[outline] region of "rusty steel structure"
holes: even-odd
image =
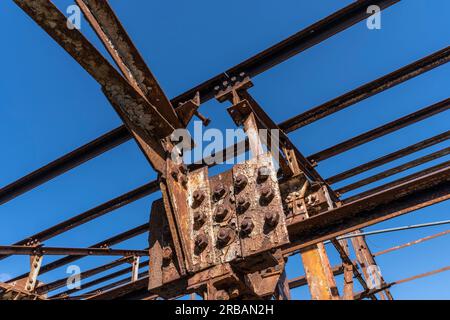
[[[81,65],[100,84],[104,94],[124,124],[64,156],[0,189],[0,205],[133,138],[158,176],[156,180],[8,246],[0,246],[0,260],[15,255],[30,255],[30,271],[0,285],[0,299],[143,299],[171,299],[190,294],[198,294],[207,300],[252,299],[291,299],[290,289],[308,285],[312,299],[375,299],[392,300],[391,286],[450,269],[446,267],[410,278],[389,282],[380,277],[378,287],[370,286],[377,256],[447,235],[446,231],[372,254],[361,229],[447,200],[450,196],[450,166],[448,161],[346,198],[346,193],[449,154],[449,147],[334,190],[334,184],[450,139],[450,130],[328,178],[322,177],[316,169],[320,162],[390,133],[448,110],[450,99],[446,99],[306,157],[289,138],[289,133],[442,65],[450,61],[450,46],[443,49],[281,123],[276,124],[248,91],[258,75],[367,18],[367,7],[377,5],[384,11],[400,0],[363,0],[357,1],[243,62],[172,99],[167,97],[107,1],[101,0],[75,0],[77,4],[116,65],[117,69],[76,29],[66,28],[67,18],[48,0],[12,0]],[[209,175],[209,169],[216,164],[203,158],[203,164],[185,164],[171,136],[176,129],[185,128],[194,116],[206,125],[210,122],[199,111],[200,106],[212,98],[223,103],[236,125],[243,127],[248,139],[214,155],[223,161],[249,151],[253,157],[214,176]],[[162,198],[153,202],[148,222],[86,248],[57,248],[44,246],[45,241],[157,191],[161,192]],[[37,279],[40,275],[89,255],[119,256],[118,260],[81,272],[82,280],[126,264],[130,266],[82,284],[83,290],[130,273],[131,278],[113,282],[82,294],[75,288],[55,294],[51,293],[66,286],[66,277],[44,284]],[[112,249],[116,244],[146,233],[149,239],[148,247],[141,250]],[[288,257],[300,254],[305,272],[304,276],[288,279],[285,270]],[[328,240],[337,251],[342,261],[340,265],[331,266],[324,244]],[[344,291],[339,292],[335,276],[344,274]],[[46,255],[62,255],[66,256],[43,265]],[[362,285],[363,291],[355,292],[354,281]],[[258,134],[263,129],[270,133],[265,138]],[[356,259],[351,259],[350,246],[356,252]],[[143,267],[148,267],[148,271],[138,272]]]

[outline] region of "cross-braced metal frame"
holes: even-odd
[[[165,172],[166,161],[163,155],[171,148],[165,139],[174,129],[186,127],[192,117],[197,116],[207,125],[207,120],[197,110],[202,104],[214,98],[222,102],[229,101],[236,107],[246,100],[256,122],[262,123],[267,129],[280,129],[281,153],[280,166],[286,176],[305,175],[311,183],[318,183],[328,198],[328,207],[317,215],[287,217],[286,224],[290,242],[280,248],[283,259],[300,253],[307,275],[287,280],[285,273],[280,276],[274,296],[278,299],[290,299],[290,289],[308,285],[313,299],[394,299],[388,289],[394,285],[448,270],[448,267],[394,282],[384,281],[376,289],[367,285],[372,276],[369,266],[376,266],[375,257],[446,235],[446,231],[376,253],[371,252],[360,229],[449,199],[449,161],[445,162],[350,197],[345,197],[346,193],[449,154],[450,149],[446,148],[336,189],[331,188],[334,184],[447,140],[450,136],[450,130],[330,177],[322,178],[315,168],[320,162],[449,109],[450,99],[446,99],[306,157],[291,142],[287,134],[442,65],[450,60],[450,47],[445,48],[276,125],[247,91],[254,77],[367,18],[367,7],[377,4],[383,11],[400,0],[360,0],[346,7],[247,60],[170,100],[166,96],[107,2],[102,0],[76,0],[77,4],[117,65],[119,73],[78,30],[67,28],[65,16],[48,0],[12,0],[58,43],[98,82],[113,107],[122,118],[124,125],[113,130],[47,165],[0,189],[0,205],[5,203],[129,140],[134,138],[154,169],[160,173]],[[153,193],[165,188],[160,178],[9,246],[0,246],[0,260],[13,255],[30,255],[30,273],[23,274],[0,286],[1,296],[6,299],[158,299],[157,290],[148,292],[149,272],[139,273],[139,269],[149,264],[149,260],[139,258],[148,255],[148,248],[141,250],[118,250],[110,247],[131,238],[149,232],[148,222],[86,248],[56,248],[43,246],[45,241]],[[38,276],[89,255],[121,256],[118,260],[81,272],[81,279],[85,279],[127,263],[131,266],[82,284],[83,290],[129,273],[131,278],[114,282],[80,295],[78,288],[52,295],[52,291],[63,288],[67,281],[66,277],[43,285],[38,282]],[[324,247],[325,241],[331,241],[342,259],[342,264],[330,266]],[[206,298],[212,298],[198,286],[182,283],[179,294],[201,293]],[[253,148],[250,138],[244,148],[230,147],[232,157]],[[344,293],[338,294],[334,277],[344,273]],[[47,264],[41,264],[46,255],[65,255],[65,257]],[[204,158],[204,165],[190,164],[187,169],[191,171],[212,164]],[[136,115],[137,106],[151,120],[146,122]],[[364,291],[354,292],[353,279],[360,283]],[[350,258],[349,245],[354,246],[356,261]],[[170,196],[171,190],[163,190],[163,195]],[[221,155],[223,159],[231,154],[224,151]],[[161,145],[154,141],[165,141]]]

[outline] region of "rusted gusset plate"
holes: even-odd
[[[288,221],[288,227],[291,243],[285,252],[294,251],[312,244],[328,240],[333,238],[416,210],[450,199],[450,167],[448,166],[411,180],[396,185],[355,201],[342,205],[342,206],[302,221],[298,221],[294,219]]]
[[[170,227],[168,223],[163,201],[159,200],[153,202],[150,218],[149,231],[149,290],[163,285],[180,278],[181,274],[179,267],[178,259],[172,238]]]
[[[232,171],[227,171],[223,173],[210,178],[209,182],[211,195],[211,205],[212,225],[214,242],[215,258],[215,263],[218,264],[232,261],[241,256],[240,240],[238,233],[238,223],[237,219],[233,184],[233,176]]]
[[[189,261],[190,271],[197,271],[202,270],[212,265],[215,259],[214,243],[215,243],[212,226],[211,205],[211,195],[208,176],[208,169],[205,167],[188,173],[187,189],[178,197],[182,206],[186,205],[186,216],[180,218],[179,226],[183,229],[183,233],[187,255],[186,259]]]
[[[181,126],[180,122],[171,103],[163,91],[129,36],[111,7],[107,1],[103,0],[76,0],[76,2],[83,12],[86,18],[122,72],[125,77],[134,88],[142,93],[147,99],[173,127],[177,128]]]
[[[283,208],[275,170],[272,162],[272,158],[271,154],[262,154],[242,164],[235,165],[233,169],[233,176],[235,183],[245,177],[247,181],[245,185],[240,190],[236,190],[236,201],[242,253],[243,257],[251,256],[280,246],[289,242],[289,238],[287,233]]]
[[[147,158],[157,171],[162,171],[164,165],[161,160],[163,152],[162,148],[158,144],[158,140],[169,136],[174,130],[173,126],[160,114],[156,108],[152,105],[123,78],[82,34],[76,29],[70,30],[67,26],[67,19],[49,0],[42,0],[29,1],[24,0],[13,0],[77,61],[85,70],[101,84],[104,93],[137,141]]]

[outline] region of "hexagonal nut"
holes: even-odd
[[[260,199],[262,204],[267,204],[271,202],[274,197],[275,194],[273,189],[271,186],[265,185],[261,190],[261,195]]]
[[[220,246],[224,246],[228,244],[232,238],[233,232],[234,231],[230,228],[228,227],[224,227],[220,229],[217,236],[217,244]]]
[[[204,199],[205,197],[204,192],[200,190],[196,190],[196,192],[195,190],[192,196],[194,201],[194,202],[196,205],[200,205]]]
[[[246,218],[245,217],[241,223],[240,229],[242,234],[245,236],[249,235],[253,230],[254,228],[254,224],[251,218],[247,217]]]
[[[206,219],[205,214],[203,212],[199,211],[195,211],[193,215],[194,224],[198,226],[199,226],[203,225]]]
[[[226,192],[225,186],[223,184],[219,183],[214,187],[213,194],[214,198],[217,200],[221,199],[225,194]]]
[[[257,179],[259,183],[265,182],[269,177],[270,175],[270,169],[268,167],[264,166],[263,166],[259,168],[258,167],[257,175]]]
[[[238,213],[244,213],[250,206],[250,202],[243,196],[242,196],[238,198],[236,202],[237,206],[237,209]]]
[[[225,219],[228,215],[229,211],[228,207],[223,205],[218,205],[215,210],[215,220],[217,221],[221,221],[225,220]]]
[[[235,177],[234,184],[235,188],[239,190],[243,190],[246,186],[248,183],[248,179],[245,175],[241,174],[240,174]]]
[[[197,235],[195,239],[195,246],[197,251],[200,252],[204,250],[208,245],[208,239],[206,235],[202,233],[198,235]]]
[[[230,297],[227,291],[223,290],[218,290],[215,294],[214,296],[215,300],[229,300],[230,298]]]
[[[278,212],[270,211],[266,211],[265,214],[265,222],[268,226],[273,228],[274,227],[278,224],[279,220],[279,216],[280,217]]]

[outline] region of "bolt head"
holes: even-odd
[[[165,260],[168,261],[172,259],[173,252],[171,248],[172,247],[167,247],[163,248],[162,256],[164,261]]]
[[[247,216],[241,223],[241,232],[245,235],[249,235],[252,231],[254,227],[253,221],[249,218]]]
[[[213,192],[215,198],[218,199],[222,198],[224,195],[226,191],[224,186],[222,185],[224,184],[219,184],[215,186]]]
[[[269,186],[264,186],[261,190],[261,200],[263,204],[269,204],[273,198],[274,196],[274,190]]]
[[[221,221],[225,219],[228,214],[229,210],[226,206],[220,205],[216,207],[215,213],[215,217],[217,221]]]
[[[249,208],[250,204],[250,202],[244,197],[242,196],[237,199],[237,208],[240,213],[242,213],[244,212]]]
[[[226,227],[219,229],[219,231],[217,241],[219,245],[224,245],[228,244],[231,239],[232,234],[232,230],[230,228]]]
[[[188,172],[188,168],[186,164],[182,163],[184,164],[179,165],[178,169],[182,174],[186,174]]]
[[[202,233],[202,234],[197,235],[196,239],[195,237],[195,246],[197,250],[201,251],[205,249],[207,247],[208,243],[208,239],[205,234]]]
[[[279,213],[277,212],[270,211],[266,211],[265,216],[265,223],[270,227],[274,227],[278,224],[279,218]]]
[[[239,189],[242,189],[247,185],[248,181],[247,177],[244,175],[240,174],[236,176],[235,181],[235,187]]]
[[[203,201],[204,197],[204,193],[202,191],[198,190],[196,190],[195,192],[194,190],[193,197],[194,201],[198,204],[199,204]]]
[[[194,222],[197,224],[201,224],[204,223],[205,219],[205,214],[200,211],[195,211],[193,215]]]
[[[215,296],[215,300],[229,300],[230,298],[229,294],[224,290],[220,290],[216,292]]]
[[[270,175],[270,171],[268,167],[264,166],[263,166],[258,169],[258,182],[262,182],[266,181],[269,177]]]

